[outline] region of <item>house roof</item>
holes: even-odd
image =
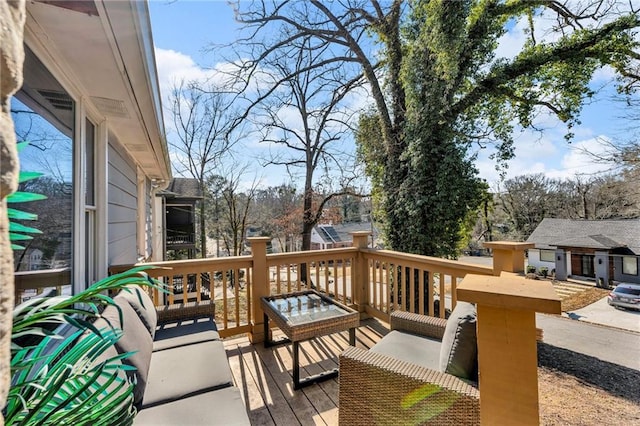
[[[580,220],[545,218],[528,238],[527,242],[535,243],[536,248],[565,247],[577,247],[597,249],[612,249],[626,247],[636,253],[640,253],[640,219],[612,220]]]
[[[197,179],[189,178],[173,178],[166,189],[158,192],[158,196],[163,196],[167,198],[196,199],[202,199],[203,196]]]
[[[62,70],[60,82],[74,99],[83,99],[85,107],[93,116],[107,118],[110,132],[128,152],[146,176],[159,182],[168,182],[171,177],[171,170],[163,119],[160,93],[148,5],[146,1],[127,0],[117,1],[96,0],[91,2],[51,0],[26,2],[27,16],[25,27],[25,43],[47,65],[52,64]],[[49,91],[45,81],[41,81],[42,86],[36,86],[42,95],[37,101],[52,102],[45,93]]]

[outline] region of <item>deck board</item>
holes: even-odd
[[[265,349],[262,344],[252,345],[246,337],[225,339],[224,344],[235,383],[240,389],[252,425],[338,425],[338,379],[332,379],[294,391],[292,378],[293,353],[291,344],[281,345]],[[346,331],[302,342],[300,348],[300,375],[304,377],[337,367],[339,354],[348,347],[348,333]],[[388,332],[388,325],[372,319],[362,321],[356,333],[356,347],[369,348]],[[281,335],[275,328],[274,339]]]

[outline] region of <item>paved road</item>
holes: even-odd
[[[573,320],[569,318],[540,314],[536,314],[536,325],[544,330],[544,342],[548,344],[591,356],[609,362],[635,369],[640,371],[640,333],[612,328]]]
[[[607,299],[606,297],[596,302],[583,308],[563,314],[572,319],[590,323],[593,323],[640,333],[640,311],[614,309],[615,308],[607,304]],[[637,356],[640,358],[640,354]]]

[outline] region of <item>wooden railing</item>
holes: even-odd
[[[315,289],[337,299],[342,303],[358,310],[363,318],[373,316],[388,322],[391,311],[402,310],[442,317],[456,305],[456,287],[467,274],[495,275],[494,268],[438,258],[367,248],[367,232],[353,233],[353,247],[345,248],[274,254],[266,254],[267,237],[251,238],[252,256],[184,260],[151,263],[159,268],[149,270],[149,275],[162,281],[170,291],[167,295],[157,291],[152,295],[157,306],[168,306],[179,309],[191,302],[210,302],[220,333],[224,337],[248,332],[252,341],[261,341],[263,314],[260,305],[260,297],[293,292],[305,289]],[[134,265],[121,265],[110,268],[111,274],[127,269]]]
[[[399,310],[407,311],[445,318],[447,310],[452,310],[457,303],[456,290],[459,281],[469,273],[481,275],[493,275],[493,268],[444,259],[382,250],[360,249],[367,268],[367,287],[365,304],[365,313],[387,321],[392,311]]]
[[[42,293],[44,289],[55,289],[56,294],[71,293],[71,268],[62,268],[33,271],[23,271],[14,273],[15,281],[14,292],[15,290],[14,298],[16,305],[27,300],[32,297]]]

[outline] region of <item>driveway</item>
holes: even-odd
[[[580,309],[563,314],[563,316],[576,320],[608,326],[636,332],[640,334],[640,311],[624,310],[617,309],[608,305],[606,297],[597,302]]]

